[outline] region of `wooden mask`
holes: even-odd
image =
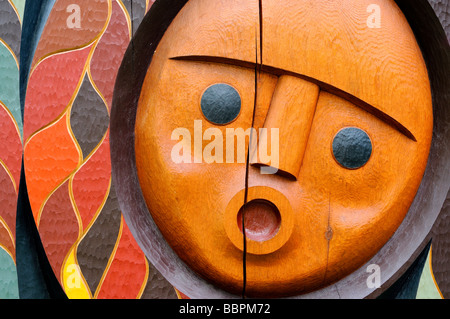
[[[394,1],[378,1],[382,16],[380,28],[369,25],[369,0],[355,1],[265,0],[260,3],[255,0],[241,1],[191,0],[186,3],[167,29],[155,51],[142,87],[136,115],[135,142],[137,176],[149,212],[168,244],[186,265],[215,286],[234,294],[243,292],[250,297],[281,297],[301,294],[328,286],[358,269],[379,251],[394,233],[405,217],[419,187],[427,162],[433,129],[432,104],[428,74],[422,55],[409,25]],[[278,163],[263,161],[262,154],[278,155]],[[257,132],[240,138],[238,133],[252,132]],[[272,168],[272,174],[265,174],[263,168]]]

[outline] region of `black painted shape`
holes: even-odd
[[[334,157],[339,164],[348,169],[356,169],[361,167],[368,162],[372,153],[372,144],[370,138],[363,130],[352,127],[345,128],[338,132],[333,141],[333,145],[332,145]]]
[[[207,120],[215,124],[222,125],[228,124],[237,118],[241,109],[241,99],[239,93],[230,85],[220,83],[211,86],[203,93],[201,101],[201,107],[203,114]]]
[[[71,112],[70,123],[73,132],[82,150],[83,156],[85,159],[101,141],[109,126],[109,116],[107,108],[104,102],[95,90],[87,74],[86,74],[78,94],[73,104]]]
[[[8,1],[0,1],[0,36],[8,45],[11,49],[19,62],[20,59],[20,49],[21,29],[21,25],[18,17],[16,13],[11,5]]]
[[[407,271],[390,287],[382,294],[377,299],[416,299],[418,289],[420,280],[431,245],[430,241],[425,248]]]
[[[16,253],[19,295],[19,299],[68,299],[54,274],[45,252],[33,217],[28,195],[22,160],[22,168],[19,189],[16,222]]]

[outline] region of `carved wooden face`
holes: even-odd
[[[243,262],[246,269],[246,295],[263,297],[296,295],[327,286],[356,270],[370,260],[391,237],[406,215],[419,186],[427,162],[432,130],[432,104],[427,72],[422,56],[407,22],[393,0],[378,1],[382,14],[380,28],[369,27],[367,9],[374,0],[352,1],[288,1],[264,0],[260,12],[259,1],[229,1],[193,0],[188,2],[168,28],[155,53],[142,89],[136,120],[135,137],[136,161],[139,180],[149,211],[168,243],[188,266],[215,285],[234,293],[241,293],[243,285]],[[238,135],[253,127],[258,134],[251,141],[256,141],[248,158],[249,137],[240,145]],[[262,168],[274,167],[273,174],[264,174]],[[265,151],[272,156],[270,161],[263,161]],[[262,127],[268,134],[259,134]]]

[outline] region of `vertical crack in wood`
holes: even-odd
[[[262,68],[263,62],[263,13],[262,0],[259,0],[259,38],[260,48],[259,52],[260,56],[260,61],[258,65],[258,56],[256,56],[256,63],[259,67],[259,73],[260,73]]]
[[[262,0],[258,0],[259,7],[258,8],[258,21],[259,31],[257,27],[255,34],[255,60],[254,89],[254,102],[251,128],[254,128],[257,105],[258,87],[258,79],[261,73],[262,66],[263,46],[262,48],[263,38],[262,30],[263,25]],[[254,130],[251,130],[249,141],[249,146],[247,152],[246,167],[245,182],[244,203],[241,224],[242,222],[243,242],[243,279],[242,298],[246,299],[247,277],[247,243],[245,223],[245,218],[246,208],[248,201],[249,176],[250,160],[250,154],[252,150],[252,145],[254,145],[253,139],[255,138],[254,134]],[[259,47],[257,46],[259,41]]]

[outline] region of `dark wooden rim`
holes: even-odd
[[[426,0],[397,0],[396,2],[407,18],[415,34],[426,61],[433,93],[434,125],[433,139],[428,164],[420,187],[413,203],[403,223],[384,247],[365,265],[350,275],[330,286],[306,295],[299,296],[294,298],[373,298],[378,296],[400,277],[414,261],[425,247],[429,240],[431,230],[440,213],[450,185],[450,147],[450,135],[448,131],[450,120],[450,77],[448,73],[450,66],[450,48],[444,31],[434,11]],[[111,117],[111,141],[112,177],[124,217],[133,234],[149,260],[172,285],[191,298],[240,298],[213,286],[191,270],[174,252],[160,233],[149,212],[141,191],[136,171],[134,145],[134,133],[135,119],[140,91],[154,52],[159,42],[172,21],[188,0],[157,0],[147,14],[129,45],[122,63],[115,86]],[[369,264],[377,264],[381,271],[381,289],[368,288],[367,279],[369,275],[366,270]]]

